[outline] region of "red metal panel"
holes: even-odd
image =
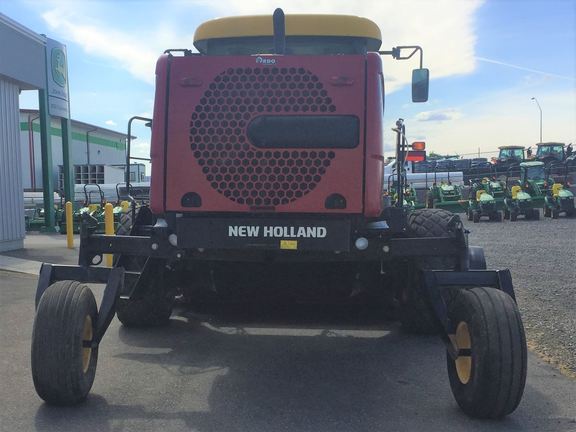
[[[366,117],[366,162],[364,199],[365,203],[364,214],[367,217],[376,217],[381,214],[383,202],[382,198],[383,180],[384,155],[383,142],[383,105],[384,89],[381,59],[379,55],[375,53],[369,53],[367,63],[367,74],[368,80],[367,84]]]
[[[164,146],[165,114],[166,89],[167,71],[169,59],[169,55],[162,55],[157,62],[156,69],[156,83],[155,100],[152,129],[150,157],[151,159],[151,175],[150,204],[151,210],[156,214],[161,214],[165,212],[164,203]]]
[[[216,57],[190,56],[172,58],[170,78],[170,101],[168,121],[167,182],[166,211],[194,211],[243,212],[274,207],[275,212],[322,213],[333,212],[362,213],[364,94],[365,56],[285,56]],[[260,115],[317,115],[354,115],[359,117],[359,145],[352,149],[307,148],[265,149],[257,148],[249,142],[245,129],[251,120]],[[343,210],[328,210],[324,208],[325,198],[334,192],[346,197],[347,208]],[[202,206],[198,208],[181,207],[182,195],[193,191],[202,197]],[[157,91],[154,126],[162,125],[156,119],[163,114],[158,107],[162,92]],[[161,150],[156,142],[153,152]],[[159,140],[158,130],[156,134],[152,140]]]

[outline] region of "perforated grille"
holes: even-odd
[[[236,203],[259,206],[274,206],[293,202],[315,189],[335,157],[335,152],[330,150],[270,150],[257,148],[248,142],[246,135],[246,127],[255,116],[266,114],[297,114],[331,113],[336,111],[335,105],[318,77],[304,68],[268,68],[230,68],[216,76],[209,85],[191,117],[190,130],[191,149],[206,178],[214,189]]]

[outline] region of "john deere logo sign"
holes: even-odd
[[[66,56],[63,50],[59,48],[53,48],[51,54],[51,63],[52,77],[55,83],[62,87],[66,86],[67,77],[67,73]]]
[[[47,82],[48,104],[48,111],[51,116],[56,116],[64,118],[69,118],[68,87],[69,83],[68,79],[66,47],[59,42],[47,37],[46,50],[46,68]]]

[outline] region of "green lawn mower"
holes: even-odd
[[[481,180],[477,179],[475,181],[471,181],[471,187],[469,192],[469,196],[467,214],[468,220],[476,223],[480,222],[482,217],[486,217],[491,221],[502,222],[502,214],[498,209],[498,205],[496,200],[490,192],[490,181],[485,178]]]
[[[568,185],[567,178],[568,173],[567,170],[567,166],[563,164],[565,172],[564,177],[564,183],[554,183],[545,198],[544,205],[544,216],[556,219],[563,213],[568,217],[573,217],[576,213],[573,193],[563,185]],[[551,165],[549,169],[553,169]]]

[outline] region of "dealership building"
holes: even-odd
[[[22,248],[25,235],[24,193],[39,191],[43,203],[47,232],[54,228],[54,192],[65,195],[67,199],[74,200],[74,184],[120,182],[124,180],[126,134],[70,119],[66,47],[59,42],[38,34],[0,13],[0,120],[0,251]],[[37,90],[39,110],[20,109],[19,95],[23,90]],[[131,181],[142,181],[145,177],[142,164],[135,164],[131,169]]]

